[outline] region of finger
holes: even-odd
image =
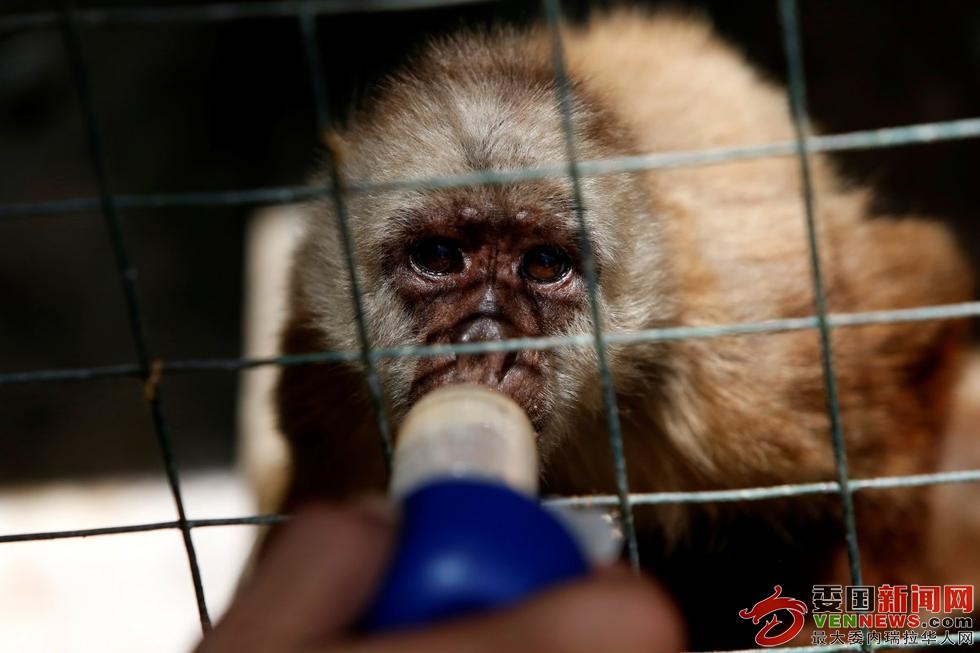
[[[393,537],[394,519],[381,516],[377,500],[351,508],[343,509],[316,506],[305,509],[294,516],[271,547],[265,559],[225,617],[202,647],[200,651],[280,651],[339,633],[359,615],[372,595],[384,569]]]
[[[615,651],[619,653],[677,653],[683,644],[683,629],[677,611],[663,592],[652,583],[629,573],[604,573],[600,576],[547,593],[500,613],[457,621],[431,629],[380,636],[344,647],[334,647],[329,650],[347,653],[461,653],[521,653],[594,653],[598,651]]]

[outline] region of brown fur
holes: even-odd
[[[630,331],[668,325],[707,325],[813,315],[814,304],[798,166],[794,157],[585,178],[582,193],[600,270],[601,309],[608,331]],[[808,331],[610,347],[632,491],[701,490],[835,479],[817,332]],[[389,83],[343,133],[343,173],[347,179],[373,182],[559,163],[566,157],[546,33],[469,35],[434,44]],[[566,51],[573,92],[577,151],[580,158],[765,143],[793,138],[784,91],[763,80],[702,23],[674,17],[614,14],[566,32]],[[858,478],[922,472],[934,469],[938,434],[942,432],[962,324],[937,321],[836,329],[832,341],[851,475]],[[920,217],[870,216],[869,192],[844,183],[821,156],[813,160],[821,260],[830,311],[849,312],[940,304],[968,299],[970,277],[946,231]],[[480,188],[375,192],[348,197],[369,329],[375,347],[449,340],[448,331],[426,331],[439,317],[424,294],[413,301],[390,268],[424,215],[444,224],[469,206],[500,223],[524,209],[546,215],[538,228],[573,233],[576,225],[567,179]],[[834,497],[636,510],[654,560],[688,560],[692,566],[657,565],[684,601],[684,587],[708,555],[733,546],[715,581],[734,583],[745,560],[784,560],[783,572],[823,578],[842,567],[837,502]],[[295,475],[285,507],[316,497],[339,497],[386,484],[361,370],[352,365],[288,367],[277,390],[281,425],[292,446]],[[539,432],[548,492],[580,494],[614,491],[613,472],[599,395],[594,351],[568,348],[541,354],[535,406],[546,414]],[[349,284],[330,205],[317,206],[294,262],[291,311],[283,342],[285,353],[357,348]],[[926,514],[921,491],[874,491],[857,495],[867,582],[922,581],[921,523],[909,517]],[[415,398],[410,389],[425,365],[410,358],[379,361],[380,376],[395,425]],[[508,336],[585,334],[590,331],[584,293],[569,301],[560,319],[516,321]],[[764,597],[769,576],[757,569],[758,589],[739,594],[734,611]]]

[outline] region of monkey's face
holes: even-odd
[[[586,335],[592,331],[587,288],[583,276],[580,225],[570,180],[560,177],[502,185],[350,193],[344,200],[354,241],[365,319],[375,348]],[[415,75],[394,80],[368,113],[357,118],[342,136],[340,159],[344,178],[372,184],[468,173],[478,170],[508,170],[559,165],[567,159],[565,135],[547,55],[538,64],[525,57],[506,62],[476,61],[469,74],[443,69],[437,77]],[[575,411],[599,409],[595,350],[585,346],[542,350],[377,359],[380,379],[396,422],[421,395],[449,383],[480,383],[507,393],[526,410],[547,449],[576,421]],[[582,177],[580,186],[599,283],[596,300],[608,328],[637,328],[647,323],[658,292],[656,227],[632,177]],[[331,201],[322,202],[302,244],[294,268],[294,313],[320,334],[316,345],[327,350],[359,347],[352,311],[351,287]],[[585,159],[628,153],[612,117],[580,97],[573,101],[576,150]],[[643,276],[644,301],[631,300],[628,290]]]
[[[355,243],[364,314],[374,348],[477,343],[522,338],[577,336],[591,333],[590,300],[584,275],[578,217],[572,205],[570,190],[563,182],[546,181],[510,187],[461,189],[410,196],[399,194],[351,198],[348,208]],[[481,383],[507,394],[523,408],[548,447],[574,412],[589,403],[595,392],[596,361],[594,349],[568,346],[529,350],[390,357],[376,359],[381,383],[396,422],[421,396],[441,386],[456,383]],[[317,348],[352,349],[359,346],[352,309],[351,288],[329,207],[324,207],[301,246],[294,271],[298,306],[318,335]],[[601,283],[596,300],[608,307],[606,281],[621,276],[621,268],[598,242],[596,268]]]
[[[474,202],[455,202],[418,217],[402,238],[390,243],[384,273],[402,305],[408,308],[419,344],[469,343],[565,334],[587,310],[588,299],[582,273],[579,241],[569,223],[570,212],[541,202],[512,206]],[[557,359],[552,351],[526,350],[480,354],[451,355],[418,359],[407,382],[409,404],[436,387],[452,383],[479,383],[498,389],[516,400],[527,412],[536,428],[541,432],[554,408],[555,393],[546,390],[555,386]]]

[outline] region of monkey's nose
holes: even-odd
[[[489,316],[482,315],[468,320],[456,328],[455,340],[462,343],[494,341],[506,338],[509,331],[499,319]]]
[[[492,352],[484,354],[467,354],[458,356],[457,371],[457,382],[471,382],[492,385],[500,382],[516,361],[516,352]],[[506,324],[499,320],[488,316],[480,316],[463,324],[456,332],[454,341],[462,343],[499,341],[511,337],[512,331]]]

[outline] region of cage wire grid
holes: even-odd
[[[815,193],[810,179],[809,156],[814,153],[890,147],[980,137],[980,117],[820,136],[810,135],[797,0],[777,0],[788,72],[787,92],[795,138],[791,141],[582,161],[577,157],[571,115],[570,93],[562,46],[560,0],[541,0],[551,37],[556,89],[566,147],[566,162],[546,166],[367,184],[342,179],[338,159],[328,139],[326,149],[329,183],[228,191],[127,195],[113,193],[81,39],[81,27],[110,23],[210,22],[266,17],[295,18],[309,74],[319,134],[329,134],[332,122],[328,107],[328,90],[316,38],[316,16],[346,12],[387,11],[469,4],[488,0],[294,0],[290,2],[219,3],[184,7],[132,7],[77,9],[69,0],[61,11],[11,14],[0,18],[0,32],[57,27],[61,32],[80,104],[98,196],[25,203],[0,203],[0,219],[101,210],[121,283],[136,360],[133,364],[0,373],[0,385],[135,377],[141,381],[177,514],[176,520],[85,529],[0,535],[0,543],[34,541],[174,529],[182,534],[202,631],[209,631],[211,623],[191,532],[196,528],[236,525],[271,525],[287,519],[281,514],[208,519],[189,519],[184,508],[179,474],[161,403],[160,383],[167,375],[216,371],[240,371],[266,365],[306,365],[345,361],[362,363],[386,461],[390,465],[391,436],[375,362],[383,358],[458,355],[564,347],[595,348],[617,487],[617,494],[550,498],[550,504],[619,507],[631,563],[635,568],[640,563],[631,509],[635,505],[746,501],[834,493],[840,497],[852,584],[861,585],[860,561],[853,504],[854,491],[980,481],[980,469],[853,480],[849,477],[830,337],[833,328],[980,316],[980,301],[908,309],[829,314],[826,305],[814,217]],[[592,334],[554,338],[522,338],[491,342],[372,348],[365,321],[344,195],[403,188],[437,189],[528,181],[567,176],[574,195],[593,325]],[[706,326],[666,327],[633,332],[603,331],[586,211],[581,202],[581,177],[706,164],[776,156],[793,156],[798,158],[814,299],[814,316]],[[123,235],[121,211],[136,208],[165,208],[283,204],[323,196],[332,197],[351,286],[360,349],[261,358],[162,360],[154,358],[143,325],[135,272]],[[711,491],[630,493],[614,387],[605,354],[606,344],[654,342],[805,330],[817,330],[837,477],[833,481]],[[901,648],[909,644],[875,643],[792,647],[783,650],[805,653]],[[911,646],[949,646],[945,640]]]

